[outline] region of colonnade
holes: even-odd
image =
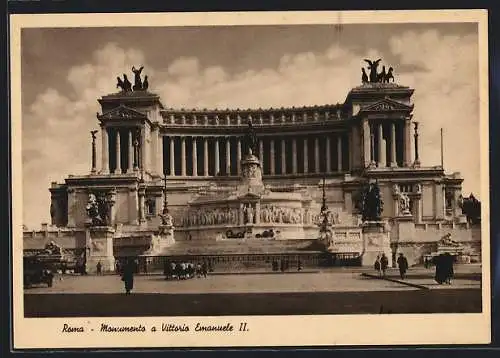
[[[264,175],[286,175],[309,174],[329,172],[341,172],[349,169],[348,148],[348,136],[333,133],[328,135],[261,136],[258,140],[257,152],[253,154],[260,158]],[[165,136],[163,140],[164,168],[164,174],[171,176],[229,176],[241,174],[240,159],[247,150],[240,136]]]
[[[145,150],[141,151],[141,143],[145,143],[144,132],[137,128],[132,127],[128,128],[101,128],[102,142],[102,168],[101,173],[105,174],[110,172],[115,174],[126,173],[130,173],[139,169],[143,165],[139,165],[145,160],[143,158],[139,159],[139,156],[145,154]]]
[[[368,158],[370,167],[397,167],[401,165],[405,166],[409,164],[411,160],[410,146],[409,121],[401,128],[394,122],[377,122],[365,125],[365,159]],[[369,142],[369,146],[366,145]]]

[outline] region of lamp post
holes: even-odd
[[[322,187],[322,200],[321,213],[325,213],[328,209],[326,202],[326,188],[325,190],[326,184],[326,178],[327,177],[323,176]]]
[[[92,138],[92,164],[91,173],[94,174],[96,173],[96,133],[99,131],[95,130],[90,131]]]
[[[414,141],[415,153],[415,157],[414,166],[419,166],[420,164],[418,148],[418,127],[419,123],[418,122],[414,122]]]
[[[166,182],[167,184],[167,178],[165,174],[164,173],[163,183],[164,181],[163,192],[163,207],[162,214],[164,215],[168,214],[168,208],[167,191],[167,187]]]

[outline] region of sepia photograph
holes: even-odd
[[[478,10],[450,11],[178,14],[17,15],[11,17],[14,232],[13,238],[15,339],[23,347],[195,346],[456,343],[487,343],[490,338],[488,173],[487,12]],[[19,327],[42,327],[47,337],[33,337]],[[387,319],[387,332],[365,332],[380,324]],[[288,338],[270,336],[270,330],[289,330]],[[341,334],[337,326],[349,327]],[[411,332],[399,332],[409,325]]]

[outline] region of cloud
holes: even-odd
[[[37,226],[40,222],[49,220],[50,195],[47,189],[52,181],[61,181],[69,174],[87,174],[90,169],[90,131],[97,128],[96,112],[100,110],[97,101],[100,96],[116,91],[114,74],[129,73],[131,64],[143,64],[147,70],[151,90],[159,94],[167,107],[204,108],[250,108],[312,105],[343,102],[350,88],[359,85],[364,58],[393,58],[397,82],[415,88],[414,100],[415,108],[414,119],[421,122],[420,153],[423,165],[438,165],[440,156],[439,129],[444,127],[446,140],[445,164],[448,171],[461,171],[465,178],[464,191],[479,193],[479,130],[477,40],[475,36],[444,36],[436,31],[406,32],[389,37],[386,48],[372,48],[361,54],[335,44],[321,52],[285,53],[276,67],[233,73],[221,66],[206,67],[195,57],[181,57],[162,68],[154,68],[147,64],[147,57],[141,52],[111,43],[95,52],[91,62],[76,65],[69,69],[66,78],[70,91],[62,93],[55,88],[49,88],[38,96],[23,116],[24,194],[24,221],[30,226]],[[461,152],[460,156],[451,154]]]

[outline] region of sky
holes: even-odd
[[[30,228],[38,228],[42,222],[50,222],[50,182],[62,182],[70,174],[88,174],[91,166],[91,130],[99,128],[95,113],[100,111],[97,98],[116,91],[116,77],[124,73],[131,75],[131,66],[145,65],[143,74],[148,75],[150,90],[160,95],[164,106],[176,108],[256,108],[343,103],[350,89],[359,85],[364,58],[382,58],[383,65],[394,67],[396,83],[414,88],[414,120],[420,122],[419,153],[423,166],[440,165],[440,128],[444,128],[445,168],[448,173],[459,171],[464,178],[463,193],[480,195],[479,154],[478,36],[476,24],[439,24],[341,25],[237,26],[122,28],[23,29],[21,35],[22,135],[23,181],[23,223]]]

